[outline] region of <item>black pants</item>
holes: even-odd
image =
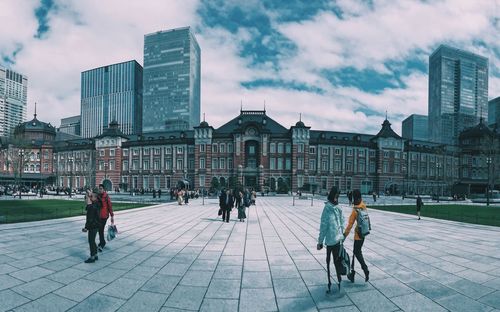
[[[104,233],[105,226],[108,218],[104,218],[106,219],[100,219],[99,232],[99,245],[100,247],[104,247],[106,243]]]
[[[222,220],[228,222],[230,217],[231,210],[229,209],[223,209],[222,212]]]
[[[333,254],[333,260],[337,277],[338,282],[340,283],[341,281],[341,273],[340,269],[341,267],[341,263],[339,255],[340,251],[340,243],[337,244],[332,246],[327,246],[327,250],[326,248],[327,254],[326,258],[328,273],[329,274],[328,278],[330,282],[330,263],[331,257]]]
[[[88,231],[88,239],[90,250],[90,254],[91,256],[95,256],[97,253],[97,248],[96,241],[95,241],[98,230],[99,229],[91,229],[89,230]]]
[[[368,268],[364,260],[362,252],[362,248],[364,241],[364,239],[360,240],[356,240],[354,241],[354,245],[353,252],[356,259],[357,259],[361,266],[364,272],[368,271]],[[352,270],[354,270],[354,258],[352,261]]]

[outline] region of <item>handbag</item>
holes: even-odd
[[[350,272],[351,266],[350,258],[349,255],[345,249],[343,245],[343,243],[341,243],[340,246],[339,257],[341,266],[340,269],[341,275],[346,275]]]
[[[222,214],[222,210],[220,207],[218,211],[218,216],[221,216]]]
[[[116,225],[112,224],[110,225],[108,225],[107,238],[108,242],[109,241],[113,240],[118,232]]]

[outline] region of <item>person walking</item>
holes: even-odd
[[[373,200],[374,204],[375,203],[377,199],[377,196],[375,191],[374,190],[372,194]]]
[[[348,224],[344,232],[345,239],[349,234],[353,226],[357,219],[359,209],[360,210],[367,210],[366,206],[362,199],[361,193],[359,189],[355,189],[353,192],[353,200],[354,206],[348,221]],[[367,266],[364,260],[362,252],[362,247],[364,243],[364,237],[361,237],[359,233],[358,227],[356,225],[354,233],[355,232],[353,252],[355,257],[360,264],[364,272],[365,276],[365,282],[369,282],[369,271]],[[355,273],[354,266],[354,257],[352,263],[352,268],[351,272],[346,277],[352,282],[354,282]]]
[[[188,205],[189,201],[189,195],[190,197],[189,191],[186,190],[185,192],[184,201],[185,205]]]
[[[112,209],[112,204],[109,196],[105,189],[103,184],[99,184],[99,193],[98,197],[100,205],[100,217],[99,236],[99,240],[98,251],[101,252],[106,244],[104,233],[104,229],[108,219],[111,215],[111,224],[114,224],[114,213]]]
[[[222,219],[227,223],[229,222],[230,216],[231,211],[234,206],[234,198],[232,194],[230,189],[228,189],[225,193],[223,213],[222,214]]]
[[[87,263],[94,263],[98,258],[97,253],[96,236],[100,228],[101,221],[100,216],[100,206],[97,194],[92,192],[92,191],[88,189],[85,197],[86,205],[86,220],[84,228],[82,228],[82,232],[87,232],[90,251],[90,257],[83,262]]]
[[[237,194],[235,203],[238,210],[238,218],[240,222],[244,222],[244,219],[246,219],[246,212],[245,214],[246,207],[243,199],[245,195],[240,191],[238,191]]]
[[[421,219],[420,215],[421,209],[423,205],[423,202],[421,197],[419,196],[421,195],[417,195],[416,204],[417,213],[418,219],[419,220]]]
[[[317,250],[322,250],[324,243],[326,246],[326,257],[328,277],[328,292],[332,291],[331,290],[330,263],[332,255],[338,282],[338,287],[340,291],[341,277],[341,260],[339,255],[342,242],[344,238],[343,234],[344,230],[344,219],[341,208],[338,205],[338,201],[339,193],[337,187],[333,186],[330,191],[327,198],[328,200],[325,204],[321,217],[320,228],[317,245]]]

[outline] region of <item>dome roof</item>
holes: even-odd
[[[295,125],[297,127],[305,127],[305,125],[302,121],[298,121]]]
[[[459,137],[460,139],[465,138],[470,138],[486,136],[494,136],[495,134],[484,122],[483,118],[480,118],[480,122],[476,126],[466,129],[460,133]]]
[[[202,121],[199,126],[202,127],[209,127],[209,126],[208,122],[204,121]]]
[[[29,121],[22,123],[18,124],[15,128],[14,133],[18,134],[26,132],[44,132],[56,135],[56,128],[49,123],[46,123],[38,120],[35,114],[33,119]]]

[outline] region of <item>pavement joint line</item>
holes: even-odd
[[[247,217],[245,223],[246,223],[245,228],[245,240],[243,249],[242,266],[240,278],[240,288],[239,293],[238,308],[238,312],[240,309],[241,295],[243,287],[243,279],[244,267],[245,261],[246,249],[248,234],[248,228],[250,221],[250,208],[251,204],[248,208],[249,209],[245,208]]]

